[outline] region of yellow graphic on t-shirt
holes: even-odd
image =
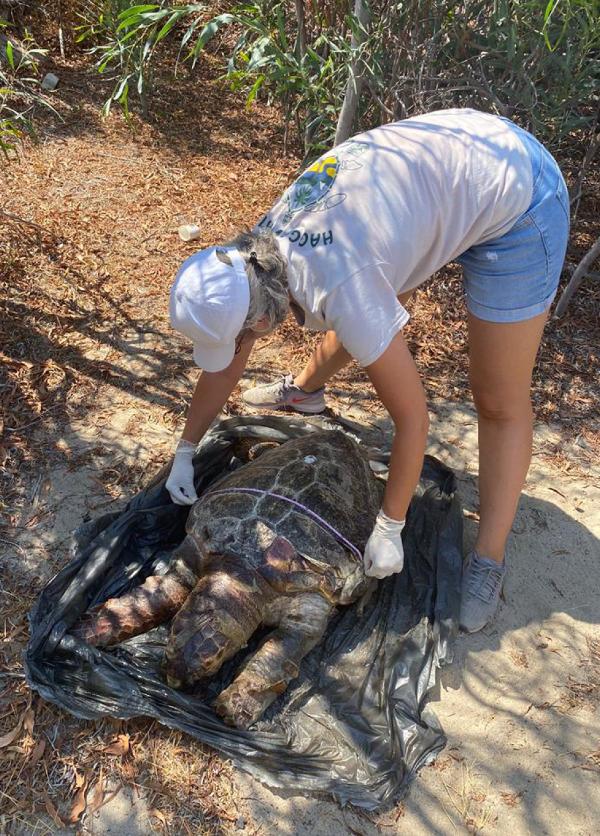
[[[300,211],[309,211],[324,200],[334,184],[339,168],[339,161],[336,155],[331,154],[318,160],[306,169],[290,188],[286,196],[287,204],[287,214],[290,216]]]
[[[342,145],[337,149],[320,158],[308,167],[290,187],[285,194],[284,198],[287,204],[287,210],[283,219],[284,224],[288,222],[294,214],[304,211],[310,212],[323,211],[337,205],[345,199],[345,195],[341,194],[335,196],[335,200],[328,197],[340,170],[347,168],[357,169],[361,167],[360,163],[354,162],[355,158],[361,155],[367,148],[366,144],[350,140]]]

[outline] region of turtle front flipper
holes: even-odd
[[[283,616],[279,625],[266,639],[257,651],[245,664],[231,685],[220,694],[215,703],[216,712],[230,725],[246,729],[259,718],[273,701],[287,689],[289,683],[298,676],[301,660],[323,638],[333,607],[322,595],[309,593],[289,597],[283,604]],[[283,603],[281,597],[276,604]]]
[[[171,618],[184,603],[192,588],[195,579],[189,574],[168,573],[162,576],[149,576],[145,582],[130,593],[119,598],[110,599],[96,609],[84,615],[73,629],[73,633],[90,644],[101,647],[112,645],[148,631]]]
[[[267,583],[252,568],[241,565],[235,561],[213,556],[211,565],[200,579],[173,621],[166,651],[166,673],[169,686],[176,688],[192,684],[197,681],[215,674],[224,662],[244,647],[263,619],[263,611],[274,595]]]

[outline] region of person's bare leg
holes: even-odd
[[[506,541],[512,526],[520,495],[530,463],[533,419],[530,395],[532,371],[547,315],[545,313],[526,321],[515,323],[499,323],[485,322],[469,314],[469,343],[471,388],[478,415],[480,524],[475,549],[478,554],[500,562],[504,559]]]
[[[352,357],[344,348],[333,331],[328,331],[313,353],[304,369],[294,378],[294,385],[300,387],[304,392],[311,393],[323,387],[331,377],[351,362]]]
[[[306,366],[294,379],[293,383],[307,393],[311,393],[320,389],[338,372],[352,361],[352,357],[344,348],[333,331],[328,331],[313,353]],[[413,291],[397,295],[400,303],[404,305],[412,297]]]

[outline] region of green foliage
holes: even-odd
[[[111,72],[118,76],[114,88],[104,107],[105,115],[109,112],[113,103],[117,102],[128,116],[130,91],[135,90],[140,100],[145,115],[148,109],[148,99],[152,90],[152,68],[156,48],[183,19],[188,21],[189,39],[199,25],[206,8],[204,4],[194,3],[175,6],[167,2],[148,4],[134,4],[126,0],[90,0],[81,15],[84,23],[79,27],[77,41],[96,41],[89,51],[97,56],[97,66],[100,73]]]
[[[598,51],[600,47],[600,23],[598,0],[495,0],[468,0],[462,6],[441,1],[430,4],[431,15],[424,20],[417,3],[403,3],[391,6],[378,18],[373,36],[379,47],[375,52],[381,62],[376,76],[377,90],[386,105],[395,112],[412,112],[444,106],[471,105],[493,110],[520,121],[550,143],[555,143],[572,130],[583,127],[595,118],[600,78]]]
[[[47,104],[35,91],[39,83],[37,61],[44,51],[34,47],[31,37],[26,33],[17,48],[10,39],[10,26],[8,22],[0,19],[0,152],[6,161],[16,150],[18,141],[25,132],[34,133],[31,118],[34,106],[38,103]]]
[[[228,60],[227,76],[235,89],[245,89],[247,106],[251,106],[260,93],[272,102],[282,103],[285,111],[286,124],[295,124],[300,135],[304,135],[306,144],[316,150],[325,146],[335,125],[353,51],[345,32],[323,32],[302,50],[295,37],[288,6],[285,2],[267,3],[258,1],[236,7],[235,19],[240,34]]]
[[[465,0],[460,5],[446,0],[432,0],[425,5],[419,0],[374,0],[370,1],[371,22],[368,31],[361,30],[349,0],[324,0],[308,3],[304,0],[247,0],[207,21],[205,5],[162,2],[137,6],[124,0],[97,0],[80,37],[95,39],[99,71],[116,70],[118,79],[106,109],[116,100],[127,110],[131,86],[137,90],[145,110],[156,46],[168,36],[176,36],[180,44],[179,55],[195,63],[215,34],[230,26],[237,37],[227,59],[225,74],[235,89],[245,91],[248,107],[259,97],[282,104],[288,129],[294,125],[308,152],[331,145],[348,78],[359,68],[365,83],[358,128],[440,107],[475,106],[515,118],[554,146],[568,133],[591,124],[597,111],[600,76],[600,20],[598,0]]]

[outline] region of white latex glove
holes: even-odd
[[[401,534],[405,524],[405,520],[399,521],[395,520],[386,515],[384,511],[380,510],[365,549],[363,560],[366,575],[380,579],[402,571],[404,563],[404,555]]]
[[[181,438],[176,449],[172,467],[166,483],[166,487],[173,502],[179,505],[191,505],[198,500],[194,485],[194,470],[192,461],[197,445]]]

